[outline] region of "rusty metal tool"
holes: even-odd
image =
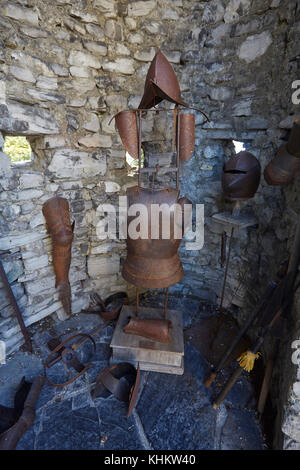
[[[254,364],[254,360],[258,357],[259,351],[267,335],[272,332],[276,323],[284,314],[286,315],[291,310],[295,293],[300,286],[300,282],[295,286],[300,259],[300,216],[299,216],[292,250],[289,262],[287,273],[281,284],[281,289],[278,289],[276,295],[262,320],[264,326],[267,318],[268,323],[265,327],[249,352]],[[243,373],[244,367],[240,365],[229,380],[213,405],[214,408],[217,408],[227,395],[236,382],[239,376]],[[281,303],[278,309],[277,305],[280,299]],[[244,354],[247,355],[248,351]]]
[[[45,376],[37,376],[34,380],[32,384],[26,399],[24,405],[22,413],[17,422],[10,428],[6,431],[0,435],[0,450],[11,450],[15,449],[19,441],[25,432],[31,427],[34,422],[35,416],[35,407],[41,392],[43,386],[45,382]]]
[[[124,304],[128,305],[129,301],[128,296],[126,292],[118,292],[113,294],[108,297],[103,301],[101,297],[98,293],[94,293],[91,295],[92,305],[87,309],[87,313],[96,313],[100,315],[103,319],[110,322],[117,319]]]
[[[257,358],[260,350],[265,338],[272,330],[274,326],[278,320],[290,303],[290,299],[287,299],[284,304],[280,307],[273,317],[273,318],[269,324],[258,338],[250,350],[251,355],[255,358]],[[218,408],[218,407],[226,397],[236,382],[243,372],[245,370],[243,366],[239,365],[239,367],[235,371],[213,404],[213,408]],[[299,283],[295,290],[297,290],[300,285]]]
[[[280,267],[276,275],[275,279],[270,281],[261,299],[254,310],[253,314],[252,314],[226,352],[215,369],[213,369],[209,376],[206,379],[204,383],[206,387],[209,387],[215,379],[218,372],[222,369],[242,338],[243,338],[251,326],[261,314],[265,311],[268,304],[279,284],[284,278],[286,274],[288,266],[288,261],[285,261]]]
[[[25,341],[25,348],[28,352],[32,352],[32,345],[29,333],[26,327],[20,310],[15,298],[11,287],[9,282],[1,260],[0,258],[0,277],[11,304],[13,306],[14,312],[18,322]],[[2,251],[2,254],[10,252],[8,251]]]
[[[48,347],[52,350],[49,356],[48,356],[44,365],[44,374],[46,379],[50,385],[55,386],[63,387],[68,385],[73,382],[87,371],[92,364],[90,363],[86,365],[82,364],[75,353],[79,346],[83,344],[88,339],[92,341],[95,354],[96,348],[96,344],[94,340],[90,334],[79,333],[71,336],[61,342],[56,338],[54,338],[48,342]],[[51,367],[55,364],[60,361],[61,359],[67,367],[69,369],[73,368],[78,374],[73,377],[69,380],[63,383],[55,383],[50,380],[47,376],[47,368]],[[81,337],[81,341],[75,344],[70,347],[65,347],[66,344],[70,342],[74,339]],[[103,325],[94,329],[92,333],[95,334],[102,330],[102,329],[108,325]],[[58,352],[59,356],[56,356]]]
[[[95,386],[91,393],[93,399],[100,397],[105,398],[109,397],[110,395],[114,395],[118,400],[129,403],[127,418],[130,416],[136,404],[138,394],[140,379],[140,368],[138,363],[137,371],[132,364],[125,362],[119,362],[121,363],[114,364],[102,370],[97,377]]]

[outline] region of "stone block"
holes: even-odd
[[[272,37],[270,31],[264,31],[262,33],[250,36],[241,44],[238,50],[238,57],[243,60],[247,63],[251,63],[252,62],[259,57],[265,54],[272,42]]]
[[[10,131],[17,132],[21,135],[31,135],[54,134],[59,134],[59,126],[53,115],[48,111],[39,107],[29,106],[14,102],[7,102],[8,117],[7,120],[2,120],[0,115],[0,127],[4,130],[10,132]]]
[[[36,86],[43,89],[50,90],[54,90],[58,88],[58,85],[57,80],[55,77],[39,76],[36,83]]]
[[[49,32],[35,27],[27,26],[21,26],[20,29],[21,33],[25,35],[35,39],[38,38],[45,38],[49,36]]]
[[[205,6],[202,17],[202,23],[205,24],[212,24],[217,23],[217,22],[222,20],[224,16],[225,10],[222,4],[219,0],[212,0],[214,1],[210,2]]]
[[[39,22],[38,13],[32,9],[26,8],[21,7],[21,6],[10,3],[6,3],[5,5],[1,7],[1,11],[2,15],[3,15],[18,21],[28,23],[33,25],[38,26]]]
[[[116,3],[115,0],[95,0],[93,6],[94,4],[94,8],[97,9],[102,13],[103,13],[105,17],[116,17],[116,6],[115,8]]]
[[[84,47],[91,52],[97,55],[103,56],[107,55],[107,47],[105,43],[106,42],[94,41],[84,41]]]
[[[118,273],[120,269],[120,257],[116,254],[114,254],[109,257],[105,257],[89,256],[88,259],[88,273],[90,277],[95,278],[102,276],[109,276]]]
[[[72,50],[67,60],[67,62],[71,65],[87,67],[91,67],[96,69],[100,69],[101,68],[101,64],[98,58],[87,52]]]
[[[57,104],[61,104],[65,103],[65,98],[63,95],[55,94],[50,92],[37,90],[35,89],[31,89],[27,88],[26,91],[31,97],[39,101],[46,102],[52,102]]]
[[[153,11],[157,4],[156,0],[147,0],[145,1],[141,1],[133,2],[128,5],[128,16],[131,17],[136,17],[145,16],[149,14],[149,13]]]
[[[78,144],[84,146],[84,147],[95,148],[99,147],[110,148],[112,144],[111,138],[110,136],[95,134],[91,134],[80,138],[78,141]]]
[[[32,258],[26,259],[24,261],[25,270],[31,272],[47,266],[49,264],[48,255],[46,254],[39,257]]]
[[[19,180],[20,189],[24,189],[40,187],[44,184],[44,175],[40,173],[36,173],[32,172],[33,173],[26,173],[22,174]]]
[[[60,149],[55,152],[47,171],[53,172],[58,178],[66,178],[70,179],[94,177],[98,175],[104,175],[106,171],[106,157],[99,152],[92,152],[92,153],[70,149]]]
[[[29,82],[30,83],[34,83],[37,81],[36,80],[31,70],[24,68],[16,66],[10,66],[9,69],[10,72],[13,77],[21,81]]]
[[[81,20],[82,22],[87,23],[95,23],[97,24],[99,22],[98,17],[97,15],[82,11],[83,10],[78,10],[74,8],[71,8],[69,14],[70,12],[70,15]]]
[[[89,113],[86,120],[83,125],[83,128],[89,131],[96,132],[97,132],[100,130],[100,126],[99,119],[97,115],[93,113]]]
[[[104,32],[102,28],[100,26],[92,24],[86,24],[85,27],[88,33],[98,39],[99,41],[104,40]],[[112,2],[107,2],[110,3]]]
[[[224,22],[227,23],[231,23],[235,22],[239,20],[240,16],[247,14],[249,10],[251,2],[251,0],[230,0],[227,5],[226,8],[224,16]]]

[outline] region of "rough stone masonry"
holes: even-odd
[[[109,0],[22,0],[10,1],[0,0],[0,114],[1,148],[6,135],[20,135],[28,137],[33,153],[32,162],[20,165],[11,164],[9,157],[2,152],[0,157],[0,250],[9,249],[12,254],[3,256],[5,268],[27,326],[51,315],[65,318],[54,286],[54,275],[51,263],[51,245],[41,210],[43,203],[57,193],[69,200],[75,229],[70,276],[74,314],[88,306],[90,292],[97,290],[102,296],[127,287],[119,272],[125,255],[125,244],[117,240],[100,241],[96,235],[97,207],[102,203],[117,204],[127,187],[135,183],[135,176],[128,176],[129,169],[121,142],[110,119],[117,111],[137,105],[142,94],[145,75],[156,50],[159,46],[175,68],[185,100],[202,108],[210,115],[211,122],[204,124],[201,115],[196,116],[196,144],[193,158],[182,166],[180,182],[182,193],[195,203],[205,203],[205,242],[203,250],[190,252],[180,249],[186,277],[171,291],[215,301],[220,295],[223,273],[220,264],[220,234],[223,229],[212,220],[211,215],[230,207],[223,200],[220,183],[223,162],[233,152],[232,140],[241,141],[260,161],[263,168],[286,137],[299,108],[291,102],[292,82],[300,78],[299,56],[300,5],[298,0],[149,0],[143,1]],[[237,318],[241,322],[251,310],[273,274],[290,249],[295,229],[295,218],[300,209],[299,178],[283,188],[268,187],[262,178],[260,187],[254,199],[244,205],[254,210],[259,225],[235,236],[226,297],[227,305],[235,305]],[[278,446],[294,448],[300,445],[299,422],[300,401],[299,391],[300,369],[291,362],[291,341],[299,338],[299,296],[295,310],[295,326],[286,340],[274,378],[273,399],[280,411],[278,427],[284,432],[278,438]],[[7,352],[13,352],[21,345],[21,335],[10,306],[0,285],[0,337],[6,344]],[[143,138],[145,147],[155,137],[165,136],[166,123],[163,118],[155,122],[149,118],[144,128]]]

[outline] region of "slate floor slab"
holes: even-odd
[[[96,338],[96,353],[92,361],[93,366],[79,379],[66,387],[52,387],[46,383],[38,400],[35,421],[31,429],[27,431],[19,442],[17,449],[58,450],[102,449],[109,450],[153,449],[157,450],[236,449],[262,449],[264,445],[262,432],[255,413],[255,404],[252,385],[248,376],[243,374],[220,408],[216,410],[212,407],[213,400],[234,369],[228,368],[222,371],[214,385],[208,389],[204,385],[204,379],[210,369],[210,365],[196,347],[186,337],[185,348],[185,371],[183,376],[150,372],[142,372],[138,404],[133,414],[127,420],[127,405],[112,396],[107,399],[100,398],[92,400],[90,392],[99,372],[109,364],[111,350],[109,346],[114,327],[108,326]],[[23,374],[28,381],[43,372],[43,363],[49,353],[46,344],[49,338],[49,332],[40,330],[35,333],[34,340],[36,347],[34,355],[18,352],[0,367],[0,404],[12,406],[14,393]],[[65,337],[80,331],[87,332],[102,323],[97,315],[79,314],[69,320],[55,324],[52,333]],[[201,314],[201,303],[195,299],[170,297],[169,308],[180,308],[183,312],[185,328],[190,327],[208,314],[207,308]],[[64,381],[68,378],[64,365],[60,363],[49,371],[52,379]],[[164,296],[148,296],[141,300],[141,305],[163,307]],[[90,346],[85,345],[80,353],[80,357],[83,362],[89,360]]]

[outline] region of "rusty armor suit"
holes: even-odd
[[[174,284],[180,281],[184,275],[182,265],[178,253],[178,249],[181,242],[181,238],[175,238],[174,223],[177,219],[173,205],[178,204],[182,209],[182,215],[184,212],[184,204],[188,204],[191,202],[186,198],[178,199],[179,191],[170,187],[162,190],[152,190],[135,186],[127,189],[127,203],[128,207],[134,204],[141,204],[145,205],[148,211],[148,216],[144,223],[148,223],[148,235],[146,239],[139,238],[135,239],[130,238],[129,233],[127,233],[127,257],[124,264],[122,274],[125,280],[138,287],[151,288],[164,288]],[[167,239],[163,239],[162,234],[163,220],[162,222],[163,214],[159,217],[158,229],[159,239],[151,239],[151,208],[151,204],[166,204],[167,209],[170,208],[170,237]],[[136,217],[134,216],[128,216],[127,230],[132,220]],[[184,224],[180,223],[181,232]]]

